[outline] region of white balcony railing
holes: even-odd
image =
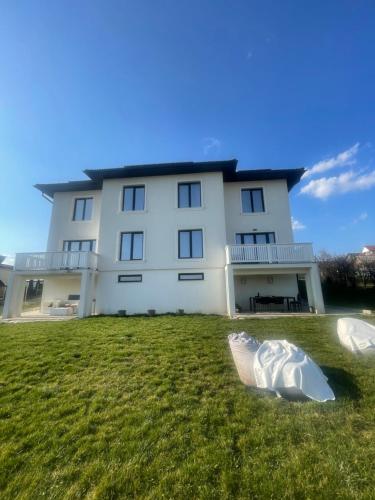
[[[314,262],[314,258],[312,246],[310,243],[297,243],[293,244],[255,244],[233,245],[226,245],[226,258],[228,264],[235,263],[303,263]]]
[[[20,253],[16,254],[14,270],[19,271],[43,271],[64,270],[97,269],[97,254],[93,252],[75,251],[77,252],[60,251],[62,252],[48,252]]]

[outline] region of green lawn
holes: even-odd
[[[374,498],[375,484],[375,359],[353,357],[340,347],[335,336],[335,317],[256,319],[231,321],[217,317],[192,316],[180,317],[162,316],[153,318],[100,318],[52,323],[0,324],[0,495],[2,499],[79,498],[217,499],[226,498]],[[227,333],[244,330],[261,338],[285,338],[301,346],[323,367],[337,396],[337,401],[323,404],[311,402],[289,402],[247,390],[238,380],[227,345]]]

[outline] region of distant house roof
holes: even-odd
[[[290,190],[299,182],[305,170],[304,168],[275,170],[269,169],[245,170],[237,170],[237,159],[222,161],[196,162],[161,163],[157,164],[131,165],[118,168],[100,169],[88,169],[83,172],[91,179],[89,180],[50,184],[36,184],[35,187],[48,196],[53,197],[56,192],[98,190],[102,188],[103,180],[108,179],[141,177],[174,175],[204,173],[207,172],[222,172],[224,182],[249,181],[274,180],[286,179],[288,190]]]
[[[362,251],[363,252],[367,251],[370,252],[375,252],[375,245],[365,245]]]

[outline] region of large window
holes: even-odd
[[[255,189],[241,189],[242,209],[242,213],[252,213],[263,212],[265,211],[264,206],[264,202],[263,189],[259,188]]]
[[[192,182],[190,183],[178,183],[178,208],[184,208],[201,207],[201,182]]]
[[[143,260],[143,232],[125,232],[121,233],[120,254],[120,260],[130,261],[131,260]]]
[[[265,233],[236,233],[236,244],[264,244],[275,243],[275,232],[267,232]]]
[[[145,186],[125,186],[123,189],[123,200],[122,211],[143,211],[145,206]]]
[[[63,244],[63,251],[95,251],[95,245],[96,241],[94,240],[66,240]]]
[[[93,200],[93,198],[76,198],[75,201],[74,207],[73,220],[76,221],[91,220],[92,216]]]
[[[178,239],[179,251],[178,255],[180,259],[199,258],[203,258],[203,233],[201,229],[195,230],[180,230],[178,234]]]

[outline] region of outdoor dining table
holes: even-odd
[[[263,296],[257,295],[259,296],[250,297],[249,301],[250,303],[250,311],[256,312],[256,308],[257,304],[262,305],[282,305],[284,310],[286,305],[286,310],[290,311],[290,304],[292,301],[296,301],[296,298],[292,296]]]

